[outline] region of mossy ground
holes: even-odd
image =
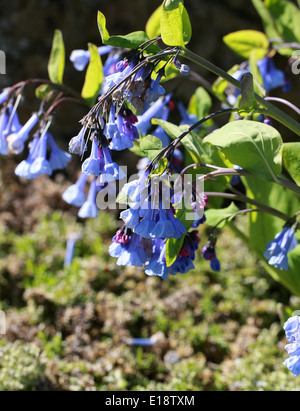
[[[12,206],[14,200],[2,196],[2,216],[7,222],[0,227],[0,307],[7,315],[7,333],[0,341],[0,390],[68,390],[72,391],[117,390],[231,391],[262,390],[272,391],[285,390],[299,390],[300,382],[281,364],[288,355],[284,350],[286,342],[282,328],[283,322],[293,309],[299,309],[300,301],[272,279],[245,245],[233,235],[228,227],[223,230],[218,241],[218,255],[222,263],[222,272],[211,273],[208,263],[198,254],[195,270],[186,275],[179,275],[164,282],[159,278],[149,278],[140,269],[117,267],[114,259],[109,257],[108,248],[118,223],[114,215],[102,213],[98,219],[83,224],[75,219],[75,210],[64,210],[57,203],[35,206],[31,214],[33,221],[22,224],[22,209],[18,214]],[[63,268],[67,235],[73,231],[82,233],[82,238],[77,244],[74,261],[70,267]],[[157,342],[153,348],[132,347],[128,343],[129,337],[149,337],[155,335]],[[37,195],[46,180],[33,183],[32,192],[23,198]],[[208,234],[204,226],[201,233],[202,245],[206,242]],[[52,190],[51,199],[56,192],[49,180],[47,195]],[[6,196],[13,192],[6,184]],[[28,212],[23,212],[24,219],[28,219]],[[63,191],[63,183],[56,186]]]

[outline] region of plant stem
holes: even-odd
[[[229,216],[226,217],[219,221],[217,225],[214,226],[213,230],[216,230],[220,224],[237,216],[246,214],[255,212],[259,213],[260,212],[265,212],[264,210],[260,209],[242,209],[244,210],[239,210],[239,211],[234,213]]]
[[[265,212],[281,219],[285,221],[289,221],[291,217],[275,209],[248,197],[242,194],[239,195],[235,194],[228,193],[212,192],[205,192],[205,194],[209,197],[217,197],[227,199],[234,201],[238,201],[242,202],[246,204],[250,204]]]
[[[288,115],[260,96],[256,94],[255,95],[258,103],[262,105],[266,110],[266,115],[273,118],[281,123],[294,132],[300,137],[300,123],[299,123]],[[241,89],[241,83],[226,72],[208,61],[185,48],[181,50],[181,56],[191,61],[208,70],[218,76],[226,80],[234,86],[239,89]]]
[[[299,116],[300,114],[300,109],[293,104],[287,100],[281,98],[273,97],[265,97],[265,101],[272,101],[281,103],[289,107],[295,111]]]

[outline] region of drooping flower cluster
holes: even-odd
[[[53,137],[48,131],[51,124],[51,118],[46,121],[41,119],[41,113],[33,113],[30,119],[22,126],[20,123],[17,111],[20,100],[18,95],[13,92],[4,92],[6,98],[0,112],[0,154],[6,156],[10,154],[19,155],[25,151],[27,143],[29,153],[27,159],[22,161],[17,167],[15,171],[16,175],[23,178],[31,179],[35,179],[40,175],[51,175],[56,170],[61,170],[66,168],[71,159],[71,155],[58,148]],[[39,126],[33,135],[33,139],[30,141],[30,135],[38,124]]]
[[[296,376],[300,376],[300,318],[298,315],[290,318],[288,320],[284,325],[284,329],[286,334],[286,337],[290,343],[285,348],[288,353],[290,357],[286,360],[285,360],[283,364]]]

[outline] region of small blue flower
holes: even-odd
[[[290,343],[285,348],[288,353],[290,357],[282,363],[296,376],[300,375],[300,316],[295,316],[290,318],[284,325],[284,328],[287,338]]]
[[[284,328],[286,335],[286,337],[290,343],[299,342],[300,344],[300,316],[293,316],[286,321],[283,328]]]
[[[6,100],[10,92],[10,89],[5,89],[5,91],[4,89],[0,95],[0,105],[4,103]]]
[[[39,175],[51,175],[52,173],[52,169],[50,164],[46,157],[47,157],[47,153],[48,135],[44,132],[40,139],[38,153],[37,157],[34,160],[30,168],[30,172],[33,176],[37,177]]]
[[[112,161],[110,149],[107,147],[103,147],[102,150],[102,155],[103,157],[101,163],[101,173],[99,181],[100,185],[106,184],[116,180],[121,180],[125,177],[125,173],[122,170],[116,163]]]
[[[110,146],[111,150],[120,151],[134,147],[133,146],[133,142],[137,139],[139,139],[139,134],[135,124],[138,120],[136,116],[129,110],[124,110],[123,114],[118,114],[117,119],[117,123],[118,131],[113,135]]]
[[[67,267],[71,265],[74,259],[75,247],[77,243],[81,238],[81,234],[79,233],[72,233],[69,237],[67,242],[66,253],[64,262],[64,266]]]
[[[170,102],[171,98],[171,95],[169,95],[164,99],[160,98],[153,104],[150,107],[143,115],[139,116],[138,117],[137,129],[138,129],[142,136],[146,136],[149,130],[152,126],[152,122],[151,122],[153,118],[162,118],[163,113],[165,115],[163,116],[168,118],[169,113],[169,109],[164,110],[166,105]]]
[[[78,207],[82,207],[85,202],[86,202],[85,187],[88,177],[85,173],[82,173],[81,175],[75,184],[69,187],[63,194],[63,200],[67,203],[73,206]]]
[[[182,103],[179,102],[177,106],[182,118],[181,125],[187,125],[191,126],[198,122],[199,122],[199,118],[195,115],[193,114],[189,114]],[[196,130],[197,132],[197,129]]]
[[[6,155],[6,157],[9,153],[8,148],[8,144],[6,138],[5,132],[6,128],[9,118],[8,112],[6,111],[5,111],[0,114],[0,155]]]
[[[134,232],[140,235],[144,238],[173,238],[178,239],[182,237],[186,233],[186,229],[182,223],[175,217],[171,209],[164,209],[161,202],[159,209],[150,209],[145,211],[144,217],[138,225],[134,228]]]
[[[153,240],[153,252],[152,257],[148,260],[146,264],[145,271],[146,275],[151,276],[158,276],[162,278],[163,280],[167,280],[168,278],[168,269],[166,263],[165,257],[166,253],[166,245],[162,239],[155,239],[157,240]]]
[[[206,261],[210,261],[210,267],[212,271],[219,272],[221,271],[221,266],[220,262],[217,257],[215,248],[216,240],[217,239],[212,236],[211,236],[207,244],[203,249],[202,252],[203,256]]]
[[[270,91],[279,87],[284,87],[286,82],[285,79],[285,74],[280,70],[276,68],[273,58],[265,57],[257,62],[260,71],[263,79],[263,84],[266,91]]]
[[[79,211],[78,216],[83,219],[90,219],[88,218],[94,219],[98,217],[98,208],[96,203],[97,189],[97,185],[96,178],[91,184],[87,201],[84,203]]]
[[[74,66],[76,70],[81,71],[83,71],[89,63],[90,59],[90,51],[88,50],[84,50],[78,49],[80,50],[74,50],[71,54],[70,59]],[[111,46],[102,46],[104,47],[99,47],[98,50],[100,56],[107,54],[111,52],[112,48]]]
[[[82,156],[87,149],[86,146],[85,140],[85,136],[87,129],[87,127],[83,126],[78,135],[71,139],[70,143],[69,144],[69,152],[73,154],[77,154],[81,156]]]
[[[88,64],[90,60],[90,52],[87,50],[73,50],[71,54],[70,59],[74,66],[77,71],[83,71],[86,67]]]
[[[129,229],[133,229],[139,224],[140,220],[140,209],[129,208],[129,209],[122,212],[121,214],[121,218]]]
[[[149,183],[148,179],[149,173],[142,173],[139,179],[128,183],[123,186],[122,191],[125,194],[135,203],[139,203],[140,207],[149,194]]]
[[[40,137],[35,137],[32,142],[31,141],[29,155],[27,159],[22,161],[17,167],[15,171],[16,175],[22,178],[30,179],[34,179],[37,177],[36,175],[31,173],[31,167],[33,162],[37,156],[38,154],[38,150],[40,141]]]
[[[288,224],[283,227],[283,231],[277,234],[274,240],[267,244],[266,250],[263,255],[267,259],[269,264],[274,266],[278,269],[287,271],[289,270],[289,266],[287,254],[296,248],[297,244],[298,244],[297,240],[295,236],[295,230]]]
[[[159,97],[165,94],[165,90],[160,84],[162,77],[163,76],[161,72],[157,75],[156,81],[153,80],[152,79],[150,88],[148,89],[147,90],[145,94],[145,101],[150,105],[154,102],[158,100]]]
[[[33,113],[31,117],[23,127],[16,133],[10,134],[7,138],[9,151],[17,155],[21,154],[24,151],[25,143],[28,139],[30,133],[37,123],[39,119],[39,117],[37,113]]]
[[[117,265],[122,266],[126,266],[143,267],[143,266],[147,259],[147,255],[144,249],[143,239],[139,236],[133,233],[129,232],[128,235],[123,233],[122,231],[119,231],[113,240],[113,244],[109,247],[109,252],[112,257],[118,258]]]
[[[120,138],[120,134],[117,122],[116,121],[116,113],[115,106],[116,105],[112,104],[109,117],[109,121],[106,124],[105,130],[104,131],[104,135],[108,138],[106,139],[112,140],[115,138]]]
[[[118,71],[116,73],[109,75],[111,76],[106,77],[106,83],[109,88],[113,87],[115,85],[128,75],[129,75],[132,70],[133,70],[135,65],[133,61],[129,62],[123,62],[119,62],[123,64],[126,66],[122,71]],[[120,66],[121,65],[117,65],[117,71]]]
[[[20,123],[17,112],[16,113],[16,108],[11,105],[3,110],[0,115],[0,155],[9,155],[7,137],[12,134],[16,134],[22,129],[22,125]]]
[[[290,357],[282,363],[285,365],[297,378],[300,374],[300,355],[295,355]]]
[[[71,160],[72,159],[71,155],[60,149],[58,147],[56,144],[52,135],[48,134],[48,141],[50,146],[51,152],[49,162],[52,169],[53,170],[61,170],[65,169]]]
[[[97,140],[94,137],[92,144],[92,149],[90,157],[87,159],[85,161],[82,165],[82,170],[85,174],[89,175],[98,176],[100,175],[100,168],[101,154],[101,150],[99,147]]]

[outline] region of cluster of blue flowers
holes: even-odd
[[[17,166],[15,173],[20,177],[31,179],[35,179],[40,175],[51,175],[56,170],[61,170],[66,168],[71,159],[71,155],[58,147],[53,137],[48,130],[51,124],[51,119],[46,123],[42,117],[41,113],[33,113],[30,119],[23,125],[20,124],[17,110],[20,100],[20,96],[16,93],[5,90],[0,96],[0,102],[2,106],[0,113],[0,154],[6,156],[10,154],[20,155],[28,148],[28,157]],[[32,141],[29,141],[30,134],[36,128]]]
[[[65,169],[72,158],[70,153],[79,155],[84,159],[79,179],[63,193],[63,200],[79,209],[78,216],[83,219],[98,217],[97,194],[112,183],[125,178],[122,168],[113,160],[113,151],[119,152],[134,147],[136,141],[150,133],[160,139],[164,148],[170,145],[170,138],[161,127],[153,127],[152,118],[167,120],[175,105],[171,94],[167,95],[161,84],[164,74],[164,68],[156,70],[156,63],[143,63],[145,59],[142,52],[134,51],[124,57],[124,51],[108,46],[98,48],[100,55],[107,54],[104,69],[105,80],[101,88],[99,102],[82,121],[82,127],[77,136],[73,137],[69,143],[69,154],[59,148],[49,130],[52,122],[52,117],[45,118],[43,110],[33,114],[26,124],[21,125],[18,116],[18,108],[21,98],[20,89],[5,89],[0,95],[0,154],[5,155],[11,154],[19,155],[27,149],[28,157],[17,166],[15,173],[21,178],[34,179],[41,175],[52,175],[53,171]],[[151,176],[155,166],[146,157],[139,162],[139,179],[125,185],[121,191],[130,199],[129,209],[121,213],[124,226],[116,235],[110,248],[110,254],[118,259],[116,264],[144,267],[146,274],[159,276],[164,279],[179,272],[186,273],[194,266],[195,253],[199,246],[198,227],[205,222],[205,215],[198,212],[206,208],[208,199],[204,196],[198,205],[196,197],[191,202],[191,207],[194,211],[194,221],[192,227],[195,231],[189,232],[180,220],[176,217],[174,192],[168,180],[172,169],[176,172],[182,171],[184,158],[180,150],[176,148],[169,153],[168,167],[163,176],[167,182],[162,188],[155,185]],[[287,254],[296,247],[295,227],[286,225],[273,241],[269,243],[264,254],[269,263],[279,269],[288,270]],[[267,57],[258,63],[266,90],[286,85],[287,81],[283,72],[276,68],[272,59]],[[221,266],[216,254],[216,238],[212,235],[202,251],[204,259],[210,262],[211,270],[220,271]],[[169,267],[166,261],[167,242],[171,239],[183,239],[182,247],[175,262]],[[90,52],[85,50],[75,50],[70,57],[77,70],[83,71],[90,61]],[[177,102],[176,107],[181,117],[181,124],[193,126],[199,119],[194,115],[189,114],[182,103]],[[181,64],[174,58],[173,63],[183,75],[188,74],[190,68]],[[234,75],[239,79],[245,71],[241,70]]]
[[[267,56],[262,59],[258,60],[257,64],[259,71],[261,75],[263,88],[268,92],[275,89],[280,88],[285,92],[291,91],[291,81],[284,72],[276,67],[274,60],[272,57]],[[241,66],[241,68],[234,73],[233,77],[239,81],[241,81],[243,75],[251,71],[248,62]],[[234,106],[238,97],[241,95],[241,91],[235,88],[231,89],[227,97],[230,104]]]
[[[283,364],[296,376],[300,376],[300,316],[293,316],[284,324],[284,328],[286,335],[287,340],[291,343],[285,346],[285,348],[288,353],[290,357],[286,360],[285,360]]]
[[[268,263],[278,269],[287,271],[289,270],[288,253],[294,250],[298,244],[298,242],[295,236],[295,230],[296,226],[293,220],[293,222],[288,223],[284,226],[282,231],[275,236],[275,239],[268,243],[266,247],[266,251],[264,252],[264,256],[268,261]]]
[[[138,53],[132,53],[114,64],[108,71],[110,74],[106,76],[106,84],[102,87],[105,92],[105,99],[99,110],[95,110],[91,115],[86,117],[81,132],[70,141],[70,152],[82,155],[86,153],[88,141],[92,140],[91,156],[83,163],[82,174],[76,183],[64,193],[64,199],[70,204],[80,207],[85,201],[85,186],[88,174],[94,176],[98,191],[105,184],[122,179],[122,170],[112,160],[110,151],[121,151],[132,148],[140,136],[146,136],[149,132],[161,140],[163,147],[170,145],[170,138],[161,127],[153,128],[151,120],[156,117],[167,121],[170,113],[174,106],[171,95],[165,95],[165,91],[160,83],[165,72],[162,68],[155,74],[155,65],[148,64],[139,69],[135,69],[143,59]],[[187,272],[194,268],[193,262],[200,242],[197,230],[189,232],[176,216],[172,186],[168,181],[168,171],[164,174],[167,183],[157,187],[150,177],[150,159],[144,158],[138,164],[140,178],[125,185],[121,190],[130,200],[129,209],[120,213],[124,226],[117,233],[109,250],[110,255],[117,258],[117,265],[143,267],[148,276],[159,276],[166,280],[168,276]],[[166,260],[167,240],[184,238],[182,247],[175,262],[168,268]],[[183,156],[179,148],[172,151],[170,167],[177,171],[181,171],[183,167]],[[182,124],[193,124],[200,119],[188,114],[182,103],[178,103],[177,107],[182,119]],[[205,216],[198,214],[199,206],[195,203],[191,206],[195,210],[194,229],[205,222]],[[72,55],[77,57],[76,65],[78,66],[82,57],[87,65],[88,52],[78,51]],[[178,63],[174,65],[184,74],[188,74],[188,67]],[[208,200],[205,196],[199,208],[205,209]],[[212,264],[212,268],[220,271],[220,265]],[[137,115],[133,114],[132,107]],[[106,116],[107,122],[103,121]]]

